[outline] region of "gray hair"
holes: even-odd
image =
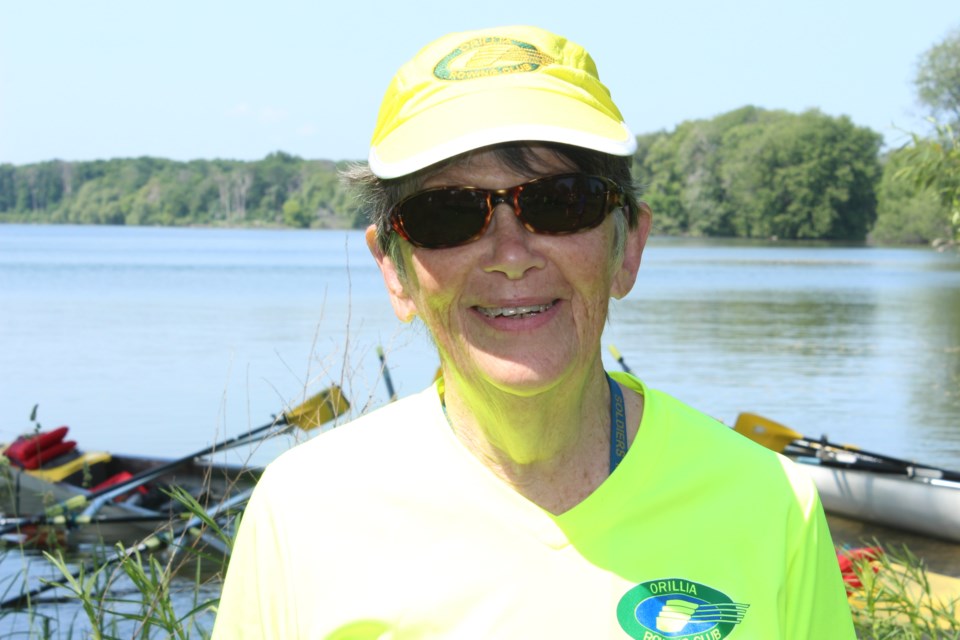
[[[420,190],[427,179],[453,164],[464,162],[472,153],[468,152],[400,178],[383,179],[373,174],[366,164],[355,164],[341,172],[341,179],[357,200],[362,211],[375,226],[378,245],[381,251],[392,259],[402,278],[406,273],[400,249],[399,236],[394,232],[388,215],[391,207],[404,198]],[[537,147],[547,149],[563,160],[570,162],[582,173],[610,178],[623,188],[627,205],[615,211],[615,239],[613,259],[616,264],[622,259],[625,250],[627,227],[636,228],[639,216],[638,191],[630,172],[632,158],[612,155],[572,146],[553,143],[536,143]],[[519,173],[533,175],[538,174],[534,164],[536,157],[530,142],[500,144],[490,147],[498,161]]]

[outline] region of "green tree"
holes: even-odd
[[[299,189],[302,183],[301,169],[303,161],[296,157],[283,152],[275,152],[253,165],[253,179],[247,198],[247,205],[257,218],[266,221],[282,221],[282,207],[289,197]]]
[[[794,119],[794,127],[779,128],[789,155],[796,160],[783,174],[784,190],[780,195],[784,205],[779,216],[775,216],[781,226],[777,234],[782,237],[831,239],[836,240],[863,240],[876,220],[876,200],[875,189],[881,173],[878,156],[883,138],[874,131],[854,125],[847,116],[830,117],[812,109]]]
[[[298,228],[306,228],[310,226],[311,219],[309,214],[302,205],[299,199],[295,198],[291,198],[284,203],[282,208],[284,224],[291,227]]]
[[[936,195],[947,212],[945,217],[951,229],[950,238],[952,242],[960,244],[960,137],[957,130],[948,124],[941,124],[936,127],[936,135],[932,138],[923,138],[915,134],[912,145],[903,151],[906,165],[897,172],[898,176],[906,179],[922,191],[929,191]]]
[[[927,244],[950,236],[949,210],[935,192],[929,189],[918,189],[916,185],[897,175],[908,165],[908,150],[898,149],[884,154],[882,177],[877,189],[878,207],[877,221],[871,233],[871,240],[883,243]]]
[[[922,55],[915,81],[919,99],[929,110],[935,131],[928,137],[912,134],[912,141],[903,151],[904,166],[898,168],[895,175],[906,180],[920,191],[930,190],[944,206],[944,220],[949,226],[948,239],[960,244],[960,138],[957,133],[960,126],[960,29],[954,29],[942,42],[933,46]],[[938,123],[937,116],[941,116],[945,119]]]
[[[871,130],[854,126],[847,117],[832,118],[814,110],[799,115],[747,106],[706,121],[683,122],[673,133],[638,137],[636,178],[648,188],[644,196],[653,207],[657,232],[715,236],[736,236],[761,238],[863,240],[876,217],[875,186],[881,172],[877,158],[881,137]]]
[[[689,227],[687,214],[681,200],[682,180],[677,161],[677,135],[659,132],[638,137],[638,149],[636,153],[633,173],[642,190],[643,197],[650,205],[654,213],[653,220],[653,233],[671,235],[686,233]]]
[[[960,28],[954,28],[943,41],[933,46],[922,55],[915,80],[915,85],[920,102],[928,108],[933,116],[954,125],[960,123]]]
[[[16,191],[15,193],[16,167],[11,164],[0,164],[0,220],[2,220],[16,209]]]

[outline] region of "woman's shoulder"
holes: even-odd
[[[718,464],[743,470],[747,473],[761,473],[767,477],[779,476],[796,489],[805,494],[810,483],[794,470],[790,460],[779,454],[758,444],[738,433],[720,419],[711,416],[665,392],[649,387],[634,376],[613,374],[615,379],[644,396],[644,409],[638,434],[643,444],[653,450],[682,456],[690,466],[710,466]]]
[[[662,429],[669,433],[669,438],[675,446],[682,442],[689,462],[709,468],[712,462],[726,468],[725,475],[732,480],[739,478],[747,485],[762,493],[793,495],[801,510],[808,512],[818,499],[814,483],[792,460],[747,438],[720,420],[712,417],[665,393],[647,388],[647,407],[651,408],[651,429]],[[761,477],[763,482],[756,482]]]
[[[650,429],[665,427],[672,429],[692,429],[723,432],[725,426],[722,422],[667,393],[646,385],[642,380],[634,375],[621,372],[611,372],[611,376],[625,387],[634,391],[644,398],[641,428],[645,426]]]

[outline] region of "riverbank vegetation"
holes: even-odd
[[[871,238],[884,242],[927,243],[952,237],[951,202],[939,195],[937,186],[903,178],[904,171],[917,164],[917,149],[924,143],[880,154],[881,135],[841,117],[832,117],[814,110],[799,114],[745,107],[710,119],[683,123],[673,131],[640,135],[633,171],[655,213],[656,233],[672,235],[855,241]],[[22,166],[0,165],[0,222],[142,225],[286,226],[296,228],[362,228],[367,215],[352,202],[337,178],[343,163],[303,159],[278,151],[259,161],[201,160],[182,162],[150,157],[87,161],[55,160]]]
[[[895,639],[899,640],[960,639],[960,599],[946,590],[939,582],[948,581],[952,583],[953,579],[930,573],[924,561],[915,555],[904,545],[887,548],[875,557],[865,556],[854,561],[852,575],[847,576],[848,594],[857,637],[863,640]]]
[[[9,222],[183,226],[189,225],[272,226],[344,228],[358,225],[337,178],[338,165],[328,161],[305,160],[283,153],[275,153],[260,161],[200,160],[181,162],[150,157],[74,162],[57,160],[22,166],[0,165],[0,221]]]
[[[74,570],[61,551],[48,552],[47,557],[61,576],[51,575],[45,585],[60,584],[57,595],[31,599],[20,608],[0,610],[0,616],[19,636],[43,638],[210,638],[218,602],[223,564],[199,555],[192,548],[175,547],[161,554],[127,554],[115,549],[116,556],[104,559],[84,573]],[[859,556],[844,575],[857,637],[864,640],[960,638],[960,602],[953,596],[940,592],[932,581],[924,562],[903,546],[874,555]],[[216,523],[209,523],[209,527],[220,535]],[[212,564],[216,566],[216,571],[203,570]]]

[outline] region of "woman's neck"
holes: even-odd
[[[586,375],[532,396],[523,396],[506,392],[489,385],[468,384],[459,386],[455,376],[445,380],[445,403],[448,419],[455,434],[474,455],[497,476],[527,498],[553,513],[562,513],[585,499],[609,474],[610,422],[610,391],[599,359],[597,365]]]

